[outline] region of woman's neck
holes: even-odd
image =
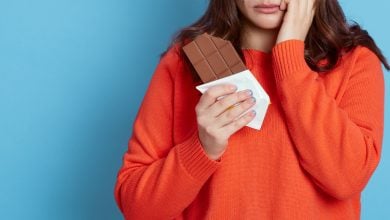
[[[241,47],[245,49],[253,49],[262,51],[267,53],[270,52],[275,44],[277,38],[278,30],[279,29],[261,29],[248,22],[246,24],[245,22],[241,31]]]

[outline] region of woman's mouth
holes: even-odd
[[[280,10],[280,6],[276,4],[259,4],[254,7],[255,11],[260,13],[267,14],[272,14],[278,12]]]

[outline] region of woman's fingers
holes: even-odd
[[[229,85],[228,84],[224,85],[219,85],[211,87],[202,95],[199,101],[197,107],[196,105],[196,110],[198,113],[203,111],[205,110],[215,103],[219,97],[233,93],[236,91],[237,87],[233,85]]]
[[[254,97],[249,97],[251,98],[248,98],[244,101],[227,110],[217,117],[216,121],[217,127],[222,127],[230,123],[235,120],[241,115],[249,109],[254,105],[256,101]]]
[[[210,111],[210,116],[215,117],[219,116],[221,114],[226,111],[226,110],[231,108],[235,105],[239,103],[252,96],[252,91],[250,90],[245,90],[231,94],[228,95],[219,100],[211,106],[210,105],[209,113]]]
[[[280,10],[284,10],[291,11],[293,12],[290,14],[294,14],[294,16],[299,15],[305,15],[308,13],[313,11],[315,3],[315,0],[282,0],[280,6]]]
[[[313,20],[314,14],[314,8],[313,10],[315,0],[283,0],[281,8],[287,7],[287,8],[277,39],[276,44],[287,40],[294,39],[302,40],[304,41],[311,26]],[[286,4],[286,6],[283,5]]]
[[[212,159],[218,159],[226,149],[229,137],[239,129],[243,127],[253,119],[253,115],[250,115],[238,120],[233,121],[226,129],[218,124],[218,115],[226,111],[230,107],[234,110],[235,114],[239,114],[243,109],[243,105],[237,108],[231,107],[241,103],[242,101],[252,96],[252,92],[247,92],[251,90],[236,92],[236,89],[228,85],[222,85],[218,86],[214,86],[210,88],[203,94],[195,108],[197,120],[200,142],[207,155]],[[241,108],[241,111],[236,110]]]
[[[256,114],[257,113],[253,110],[250,111],[239,118],[233,121],[225,126],[221,128],[222,132],[229,136],[230,136],[239,130],[246,125],[251,121],[252,121]]]

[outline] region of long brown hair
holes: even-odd
[[[343,51],[349,51],[359,45],[367,47],[377,55],[387,70],[390,70],[390,66],[383,54],[367,31],[363,29],[356,23],[348,24],[340,5],[337,0],[317,0],[316,10],[314,19],[305,41],[305,59],[307,64],[314,70],[320,72],[326,72],[333,69],[336,66]],[[239,53],[240,50],[241,19],[243,15],[239,11],[236,4],[236,0],[210,0],[209,5],[204,15],[196,22],[178,32],[171,45],[178,43],[180,47],[192,40],[197,36],[206,32],[215,36],[223,38],[232,42]],[[325,65],[317,65],[322,59],[327,61]]]

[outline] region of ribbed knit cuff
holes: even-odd
[[[281,81],[286,78],[291,76],[298,77],[296,74],[304,74],[305,71],[311,71],[309,67],[308,67],[304,58],[304,41],[300,40],[289,40],[276,44],[272,50],[272,61],[274,69],[275,79],[277,81]]]
[[[202,147],[199,138],[197,129],[195,130],[187,140],[181,144],[177,145],[175,149],[178,154],[181,163],[188,172],[192,176],[202,182],[205,182],[215,171],[219,167],[220,162],[212,160],[207,156]]]

